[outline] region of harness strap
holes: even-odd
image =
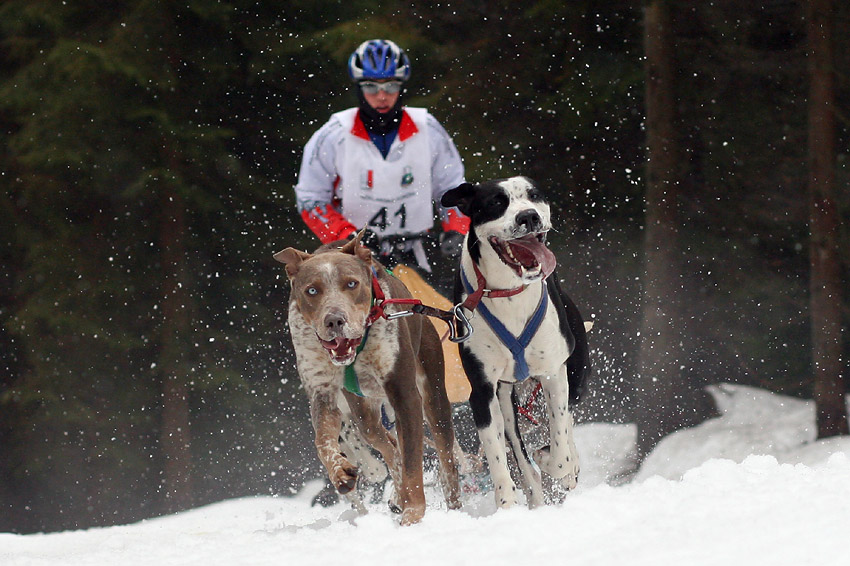
[[[548,294],[543,287],[536,310],[528,321],[519,337],[515,337],[504,325],[499,319],[495,317],[483,303],[478,304],[478,309],[489,326],[506,347],[510,350],[515,360],[514,377],[517,381],[523,381],[530,376],[525,354],[525,350],[537,332],[545,315],[548,304]],[[468,293],[472,293],[472,288],[463,270],[461,270],[462,279]]]
[[[533,425],[538,425],[539,423],[533,415],[533,408],[539,393],[542,388],[542,384],[538,381],[536,385],[524,406],[521,405],[516,407],[517,412],[527,418]]]
[[[494,298],[500,298],[513,296],[525,290],[527,286],[523,285],[510,289],[495,289],[497,290],[486,289],[486,281],[484,276],[477,264],[473,260],[473,267],[476,275],[477,283],[477,287],[474,292],[464,273],[462,267],[460,270],[463,275],[464,282],[467,289],[468,295],[466,299],[461,306],[470,311],[474,311],[483,297]]]
[[[460,305],[456,305],[451,311],[445,311],[432,306],[424,305],[420,299],[412,298],[385,298],[378,281],[376,272],[373,267],[372,285],[373,289],[373,303],[365,325],[370,326],[379,318],[383,318],[387,320],[392,320],[415,314],[438,318],[446,322],[449,327],[450,341],[457,343],[465,341],[471,335],[472,329],[466,317],[460,310]],[[388,314],[384,311],[384,307],[391,304],[403,304],[412,305],[411,309]],[[388,275],[394,276],[391,271],[387,270]]]
[[[373,300],[371,309],[366,321],[366,326],[369,327],[380,318],[389,319],[391,315],[387,315],[384,310],[384,307],[391,304],[405,304],[418,305],[422,303],[419,299],[409,298],[393,298],[387,299],[384,294],[380,286],[377,275],[377,271],[372,266],[372,282]]]

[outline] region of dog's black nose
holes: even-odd
[[[326,328],[331,331],[338,331],[342,329],[346,322],[346,317],[342,312],[338,311],[332,311],[327,313],[324,319],[324,323]]]
[[[542,224],[540,217],[537,211],[533,209],[528,209],[518,213],[515,218],[515,221],[518,227],[524,227],[526,232],[530,233],[540,231]]]

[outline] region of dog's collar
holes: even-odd
[[[461,267],[461,273],[466,287],[469,294],[461,306],[470,311],[474,311],[478,306],[483,297],[494,298],[501,298],[513,296],[520,293],[526,289],[528,285],[523,285],[509,289],[486,289],[486,279],[477,264],[473,260],[472,264],[477,278],[477,288],[473,291],[465,274]]]

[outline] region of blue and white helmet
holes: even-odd
[[[354,81],[369,80],[392,79],[407,81],[410,75],[410,62],[404,51],[396,44],[390,40],[374,39],[363,42],[351,55],[348,62],[349,75]]]

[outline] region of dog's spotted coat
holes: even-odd
[[[440,478],[448,508],[460,507],[457,464],[453,454],[456,445],[451,420],[451,408],[445,391],[442,349],[434,327],[420,316],[390,321],[381,317],[367,326],[373,297],[372,282],[374,276],[386,298],[411,296],[404,285],[371,259],[371,251],[360,245],[359,236],[341,247],[325,246],[312,255],[288,247],[274,256],[285,264],[292,288],[289,306],[289,322],[299,375],[309,400],[318,456],[327,469],[330,482],[341,494],[354,491],[359,472],[340,450],[339,440],[344,411],[349,412],[364,439],[382,455],[392,477],[396,492],[393,504],[402,511],[401,524],[417,523],[424,514],[423,468],[424,417],[428,422],[440,460]],[[345,367],[353,364],[363,397],[343,389]],[[381,424],[381,406],[388,403],[396,417],[396,437],[389,433]],[[393,312],[398,306],[389,305],[386,312]],[[357,345],[365,344],[358,355]]]

